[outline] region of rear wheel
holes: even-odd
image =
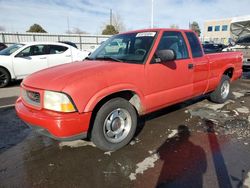
[[[223,103],[228,99],[230,92],[230,79],[227,75],[223,75],[221,81],[219,85],[216,89],[216,90],[211,93],[210,96],[210,100],[213,102],[219,103]]]
[[[126,100],[122,98],[114,98],[104,104],[99,110],[96,115],[91,135],[91,139],[96,146],[101,149],[105,151],[113,151],[119,149],[124,146],[128,144],[133,137],[136,129],[137,123],[137,114],[133,106]]]
[[[8,85],[10,81],[10,74],[5,69],[0,67],[0,88],[2,88]]]

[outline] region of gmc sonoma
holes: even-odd
[[[208,93],[212,102],[221,103],[226,101],[230,92],[230,82],[240,77],[242,73],[242,67],[243,57],[241,52],[232,52],[218,53],[205,55],[201,45],[195,33],[189,30],[163,29],[147,29],[115,35],[106,41],[83,62],[62,65],[40,71],[31,75],[24,79],[21,85],[21,95],[17,101],[15,106],[17,113],[21,119],[41,133],[58,140],[72,140],[90,137],[94,144],[101,149],[111,151],[116,150],[128,144],[133,137],[137,126],[138,117],[176,103],[201,95]],[[108,50],[114,42],[119,43],[116,50]]]

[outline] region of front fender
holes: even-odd
[[[93,110],[98,103],[103,99],[108,96],[122,91],[131,91],[136,94],[137,94],[140,99],[141,104],[142,108],[143,109],[145,102],[144,96],[142,92],[136,87],[132,85],[128,84],[118,84],[120,85],[115,85],[108,87],[107,87],[103,89],[98,92],[93,96],[91,98],[88,102],[86,106],[82,109],[80,110],[83,112],[88,112],[93,111]]]

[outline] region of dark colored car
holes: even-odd
[[[6,46],[8,45],[3,44],[5,43],[0,43],[0,51],[8,47]]]
[[[78,49],[77,45],[75,43],[68,41],[60,41],[58,42],[63,43],[74,47]]]
[[[206,43],[202,44],[204,51],[206,54],[210,53],[214,53],[221,52],[224,48],[228,47],[226,45],[222,44],[209,43]]]

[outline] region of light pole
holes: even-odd
[[[153,14],[154,9],[153,4],[154,4],[154,0],[151,0],[151,28],[153,28],[153,18],[154,20],[153,16],[155,15],[153,15],[154,13]]]

